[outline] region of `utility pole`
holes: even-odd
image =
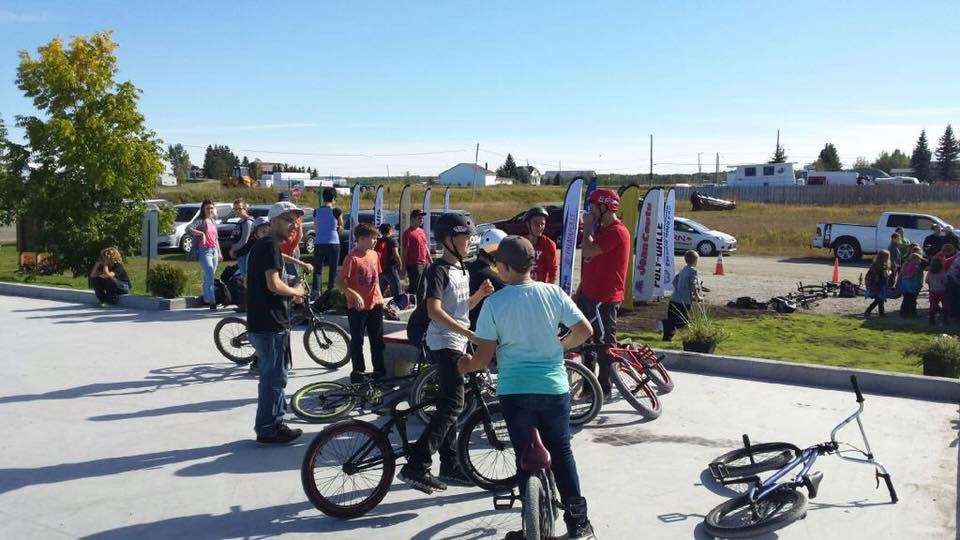
[[[716,153],[716,161],[715,180],[714,184],[719,184],[719,153]]]
[[[475,156],[473,185],[476,186],[477,180],[477,175],[479,148],[479,141],[476,145]]]
[[[389,164],[386,165],[387,176],[388,180],[390,177],[390,173]]]
[[[649,177],[649,181],[651,186],[653,186],[653,136],[651,133],[650,138],[650,154]]]
[[[701,157],[702,153],[698,151],[698,178],[702,177],[702,172]]]

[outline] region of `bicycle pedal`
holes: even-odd
[[[512,509],[519,498],[512,490],[509,494],[493,494],[493,500],[494,508],[498,510],[507,510]]]

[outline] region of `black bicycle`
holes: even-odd
[[[385,497],[393,482],[397,459],[410,455],[413,446],[407,435],[407,418],[421,408],[433,402],[428,402],[404,409],[399,408],[404,399],[398,399],[391,403],[387,402],[374,412],[388,416],[388,420],[380,427],[369,422],[358,420],[347,420],[328,426],[315,437],[308,447],[301,466],[301,481],[306,496],[317,509],[329,516],[346,519],[361,516],[376,507]],[[482,415],[481,430],[493,436],[495,444],[510,446],[505,424],[498,404],[488,404],[482,400],[471,418]],[[480,375],[470,374],[467,381],[469,391],[480,394]],[[477,429],[469,421],[460,432],[460,441],[471,438],[468,429]],[[489,474],[483,464],[477,464],[482,472]],[[397,445],[391,438],[395,432],[399,440]]]
[[[704,527],[709,534],[722,538],[739,538],[755,536],[780,529],[806,516],[807,497],[798,490],[805,487],[811,500],[817,496],[823,476],[821,472],[810,472],[818,457],[833,454],[844,460],[874,466],[878,489],[881,478],[885,481],[892,503],[898,503],[898,498],[889,474],[883,465],[874,459],[860,416],[864,408],[864,400],[855,375],[849,377],[859,405],[858,410],[832,429],[829,441],[802,449],[790,443],[776,442],[751,445],[748,437],[743,435],[745,447],[722,455],[708,465],[713,477],[723,485],[750,484],[750,488],[746,494],[734,498],[716,507],[708,513],[704,520]],[[837,440],[837,433],[855,419],[858,425],[865,449]],[[757,473],[776,470],[769,478],[761,481]],[[793,470],[797,470],[791,479],[783,481]],[[864,457],[848,457],[852,452]]]

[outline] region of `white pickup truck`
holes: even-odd
[[[868,225],[837,223],[818,223],[815,237],[811,245],[816,248],[831,248],[838,259],[843,262],[857,261],[865,254],[874,254],[888,246],[892,235],[897,227],[902,227],[906,236],[912,242],[922,246],[924,238],[930,234],[932,225],[937,224],[944,226],[948,224],[940,218],[931,215],[902,212],[885,212],[880,215],[877,225]]]

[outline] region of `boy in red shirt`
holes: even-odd
[[[409,280],[408,292],[416,297],[418,304],[423,298],[423,291],[421,285],[422,277],[426,267],[432,262],[429,251],[429,243],[422,227],[425,214],[422,210],[417,209],[412,211],[410,216],[411,226],[402,233],[401,242],[404,255],[404,263]]]
[[[555,284],[558,277],[559,263],[557,247],[553,240],[543,234],[546,226],[549,215],[548,211],[541,207],[533,207],[527,211],[524,218],[528,233],[526,237],[531,243],[534,249],[535,257],[533,266],[531,270],[531,278],[536,281]]]
[[[368,223],[360,223],[353,229],[357,247],[346,256],[336,279],[337,287],[346,293],[347,311],[350,333],[350,353],[353,370],[351,374],[351,382],[359,382],[364,379],[365,361],[363,353],[364,334],[369,338],[373,368],[372,377],[377,378],[385,375],[383,328],[383,299],[379,285],[380,271],[380,262],[377,254],[374,250],[379,234],[375,227]]]
[[[595,332],[589,343],[616,346],[617,311],[624,297],[626,276],[629,262],[630,244],[630,233],[616,215],[620,205],[620,199],[616,192],[608,189],[597,189],[589,196],[590,210],[584,217],[584,235],[581,246],[583,259],[580,285],[574,297],[580,309],[592,323]],[[589,351],[584,356],[584,364],[592,370],[599,360],[599,381],[605,397],[609,397],[612,390],[610,375],[610,361],[605,349],[598,351]]]

